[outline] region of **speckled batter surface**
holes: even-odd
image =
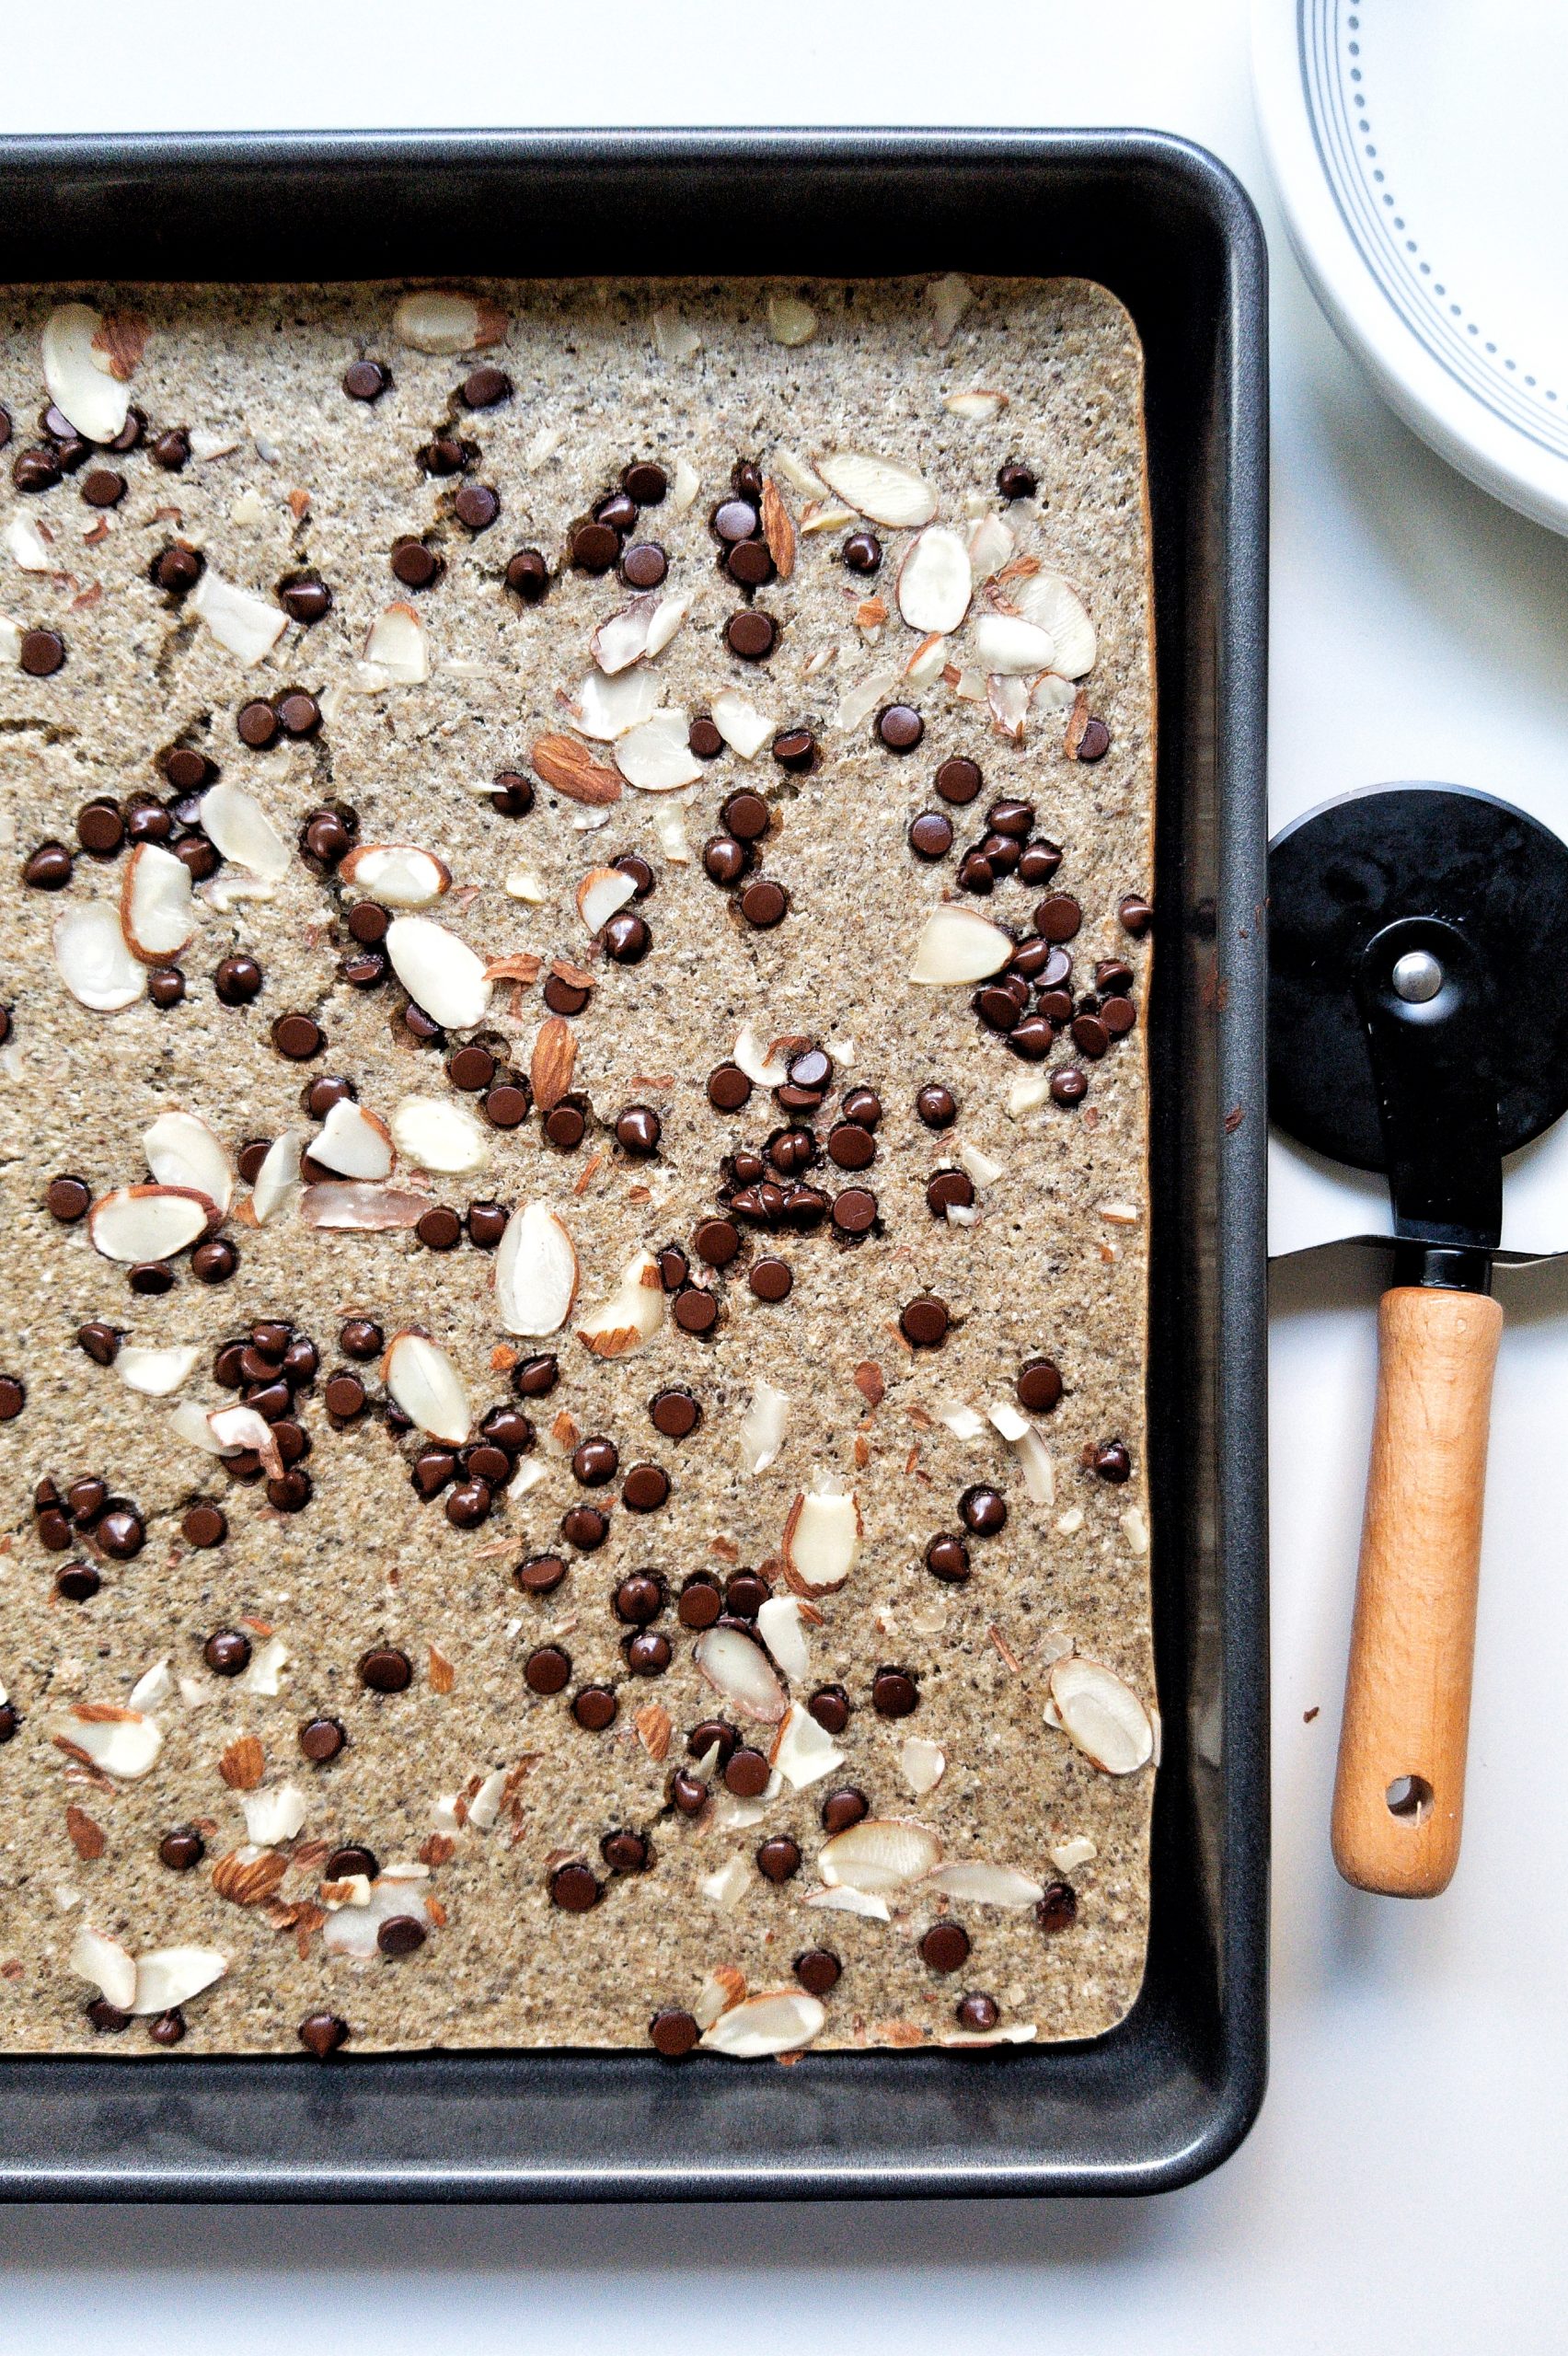
[[[765,285],[490,287],[505,335],[469,356],[412,350],[394,327],[399,287],[83,290],[79,299],[147,323],[130,387],[145,438],[28,493],[10,476],[45,400],[40,331],[67,290],[0,296],[0,399],[14,422],[0,481],[0,1367],[26,1393],[0,1438],[0,2047],[133,2055],[298,2050],[302,2020],[335,2017],[357,2050],[643,2044],[661,2008],[711,2014],[715,1967],[778,1989],[805,1949],[841,1958],[819,2045],[918,2044],[951,2034],[965,1993],[1043,2040],[1102,2033],[1134,2001],[1144,1973],[1150,1769],[1109,1776],[1045,1720],[1050,1667],[1071,1643],[1154,1704],[1145,1518],[1147,944],[1116,914],[1151,885],[1152,676],[1140,350],[1125,313],[1092,284],[974,280],[951,334],[926,283],[790,287],[816,315],[810,341],[776,341]],[[52,1178],[78,1173],[95,1197],[148,1179],[143,1133],[170,1106],[199,1113],[228,1149],[320,1126],[303,1108],[324,1074],[386,1118],[411,1093],[461,1103],[486,1134],[482,1172],[393,1178],[449,1205],[548,1203],[571,1234],[582,1274],[576,1310],[548,1341],[502,1330],[490,1251],[307,1227],[294,1199],[258,1226],[236,1188],[234,1276],[145,1296],[45,1199]],[[490,960],[524,951],[587,966],[595,986],[571,1028],[588,1132],[575,1151],[494,1128],[401,1020],[407,991],[342,979],[353,890],[294,849],[325,804],[352,810],[359,841],[421,844],[447,862],[454,888],[425,913]],[[569,534],[637,460],[656,461],[672,487],[626,537],[660,543],[687,616],[654,664],[664,707],[701,715],[726,688],[819,748],[809,773],[725,749],[687,789],[585,808],[538,780],[530,749],[572,725],[592,630],[631,593],[569,564]],[[1066,755],[1071,694],[1037,696],[1016,740],[994,722],[970,647],[985,589],[924,685],[896,685],[921,636],[900,620],[894,583],[913,534],[852,515],[824,530],[800,465],[839,449],[916,469],[961,535],[1000,518],[1016,554],[1072,583],[1099,632],[1083,691],[1111,745],[1093,764]],[[824,1477],[855,1493],[864,1530],[847,1582],[819,1598],[792,1703],[841,1685],[851,1707],[832,1773],[743,1807],[721,1784],[691,1820],[667,1796],[694,1725],[718,1715],[766,1750],[774,1738],[702,1680],[675,1602],[691,1575],[761,1566],[776,1594],[791,1501]],[[94,798],[177,800],[159,762],[180,745],[259,801],[293,854],[270,896],[196,903],[180,1004],[92,1012],[69,995],[51,947],[63,910],[118,900],[127,860],[77,849],[76,814]],[[827,1044],[834,1080],[808,1125],[824,1140],[847,1087],[882,1100],[871,1166],[805,1173],[827,1193],[870,1186],[879,1218],[864,1240],[749,1227],[729,1268],[704,1271],[690,1239],[721,1206],[725,1156],[789,1125],[766,1089],[721,1114],[705,1091],[743,1026]],[[1034,1066],[975,1019],[969,987],[917,987],[908,970],[928,912],[950,896],[1026,936],[1045,891],[1079,903],[1070,991],[1092,993],[1096,961],[1126,959],[1140,1022],[1096,1060],[1064,1037]],[[360,1364],[367,1411],[339,1429],[323,1403],[346,1317],[425,1331],[457,1367],[476,1415],[521,1403],[536,1426],[525,1486],[464,1530],[409,1483],[422,1435],[388,1430],[379,1364]],[[1076,1918],[899,1888],[882,1921],[815,1906],[824,1799],[843,1788],[933,1831],[947,1861],[983,1860],[1076,1896]],[[289,1512],[176,1430],[176,1399],[222,1408],[213,1354],[267,1319],[311,1337],[320,1370],[294,1400],[311,1494]],[[248,669],[149,569],[177,539],[263,602],[301,573],[330,586],[331,610]],[[630,1355],[596,1358],[573,1331],[639,1251],[674,1243],[721,1303],[709,1338],[663,1323]],[[149,2042],[149,2015],[97,2028],[72,1948],[84,1923],[136,1956],[195,1945],[227,1967]],[[750,593],[722,574],[709,518],[741,461],[773,480],[797,535],[792,573]],[[777,930],[753,929],[700,860],[725,796],[745,784],[772,807],[759,864],[790,895]],[[942,1415],[1014,1399],[1019,1368],[1043,1354],[1061,1369],[1062,1403],[1039,1418],[1055,1495],[1032,1501],[1015,1447]],[[1064,854],[1052,883],[961,894],[957,860],[1008,796]],[[631,851],[654,871],[641,963],[604,955],[573,905],[582,877]],[[40,1542],[34,1492],[91,1476],[136,1509],[146,1542],[116,1560],[89,1517],[55,1550]],[[171,1397],[142,1396],[76,1343],[90,1320],[141,1345],[195,1345],[196,1367]],[[162,1741],[144,1773],[104,1773],[82,1745],[82,1704],[127,1709],[135,1688]],[[985,771],[948,858],[922,864],[905,837],[952,756]],[[645,1566],[663,1580],[667,1670],[631,1674],[615,1591]],[[524,1075],[545,1012],[539,982],[497,984],[477,1039]],[[322,1878],[342,1843],[416,1875],[406,1905],[329,1906]],[[1001,1534],[970,1536],[967,1584],[940,1583],[923,1556],[977,1483],[1006,1499]],[[394,600],[418,611],[430,676],[390,685],[361,664],[372,622]],[[257,752],[236,733],[239,708],[292,687],[319,699],[319,731]],[[336,1953],[340,1921],[404,1911],[425,1934],[411,1953]],[[761,1377],[790,1403],[776,1461],[747,1470],[741,1419]],[[977,1150],[973,1223],[933,1216],[927,1182]],[[573,1478],[566,1418],[619,1450],[617,1477],[591,1493]],[[430,588],[399,587],[388,554],[403,535],[425,536],[444,567]],[[779,628],[768,660],[737,660],[722,626],[754,604]],[[252,1843],[242,1805],[289,1787],[299,1830]],[[911,1350],[900,1311],[928,1292],[951,1311],[941,1347]],[[1082,1068],[1087,1097],[1009,1110],[1018,1082]],[[701,1403],[691,1438],[663,1438],[647,1403],[673,1384]],[[48,838],[75,852],[63,890],[26,887],[23,862]],[[920,710],[924,739],[903,755],[880,741],[876,711],[902,699]],[[536,606],[503,585],[509,557],[540,549],[555,578]],[[628,1103],[660,1114],[658,1154],[634,1161],[612,1127]],[[514,1401],[512,1363],[536,1350],[559,1357],[548,1399]],[[326,1034],[308,1065],[277,1053],[271,1025],[297,1011]],[[407,1691],[367,1691],[357,1664],[375,1646],[408,1655]],[[917,1944],[944,1917],[968,1933],[968,1959],[940,1974]],[[630,1466],[664,1468],[669,1501],[640,1516],[620,1502]],[[578,1860],[602,1887],[587,1912],[552,1903],[551,1875]],[[570,1567],[552,1595],[519,1593],[518,1561],[559,1548]],[[507,372],[511,397],[470,411],[456,389],[481,361]],[[263,971],[252,1003],[222,1004],[213,975],[236,954]],[[610,1517],[599,1551],[562,1543],[562,1515],[590,1501]],[[452,513],[462,481],[493,486],[500,519],[472,533]],[[524,1662],[549,1642],[571,1659],[563,1692],[531,1692]],[[533,810],[504,816],[485,791],[502,770],[536,779]],[[468,445],[462,475],[430,476],[415,454],[446,431]],[[590,1682],[616,1690],[614,1725],[586,1732],[569,1705]],[[744,1272],[765,1252],[789,1262],[790,1298],[758,1300]],[[248,1636],[251,1669],[216,1676],[203,1648],[223,1629]],[[914,1681],[912,1715],[879,1715],[872,1682],[890,1665]],[[371,355],[394,379],[374,403],[345,397],[344,368]],[[912,1791],[904,1747],[913,1735],[946,1755],[935,1789]],[[645,1836],[646,1870],[612,1872],[600,1844],[617,1828]],[[181,1523],[202,1498],[227,1516],[225,1543],[193,1548]],[[326,1715],[348,1738],[326,1764],[303,1755],[298,1729]],[[776,1884],[754,1862],[771,1835],[798,1843],[800,1870]],[[57,632],[66,659],[40,677],[17,659],[33,631]],[[951,1089],[958,1119],[938,1134],[914,1110],[925,1084]],[[159,1861],[171,1828],[195,1827],[205,1854],[184,1872]],[[839,553],[858,528],[881,539],[881,571],[858,575]],[[195,437],[188,464],[165,471],[148,445],[174,426]],[[106,466],[125,479],[118,504],[86,505],[84,480]],[[981,387],[1008,396],[996,413],[955,414],[944,398]],[[1081,1460],[1117,1439],[1132,1477],[1107,1481]],[[89,1600],[56,1592],[66,1563],[98,1573]],[[1032,470],[1037,497],[998,496],[1007,461]]]

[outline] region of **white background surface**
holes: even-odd
[[[1276,1853],[1273,2084],[1261,2124],[1236,2160],[1199,2188],[1153,2203],[634,2212],[47,2212],[0,2214],[5,2336],[13,2347],[245,2356],[309,2337],[341,2356],[414,2344],[427,2351],[579,2349],[601,2332],[647,2356],[736,2346],[940,2353],[999,2344],[1216,2356],[1560,2350],[1567,2340],[1568,2245],[1563,2236],[1565,1784],[1558,1763],[1568,1631],[1562,1543],[1565,1276],[1548,1267],[1506,1279],[1465,1860],[1447,1899],[1410,1908],[1353,1895],[1332,1876],[1325,1831],[1370,1405],[1376,1263],[1343,1246],[1277,1272],[1274,1349]],[[0,124],[10,131],[494,123],[1134,123],[1188,133],[1231,163],[1261,202],[1274,252],[1275,819],[1350,785],[1412,774],[1490,786],[1568,820],[1568,549],[1462,484],[1376,404],[1306,296],[1271,208],[1252,122],[1242,0],[793,0],[777,11],[686,0],[655,10],[619,0],[542,9],[526,0],[315,5],[77,6],[24,26],[15,0]]]

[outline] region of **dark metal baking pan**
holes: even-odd
[[[1136,318],[1147,355],[1159,645],[1158,899],[1159,951],[1150,1018],[1155,1115],[1151,1471],[1157,1655],[1165,1747],[1155,1795],[1152,1932],[1145,1991],[1126,2022],[1100,2041],[986,2053],[810,2055],[793,2068],[585,2052],[142,2062],[88,2059],[0,2061],[0,2191],[15,2199],[553,2200],[1137,2191],[1177,2186],[1223,2159],[1254,2118],[1264,2081],[1267,1778],[1263,1440],[1265,256],[1258,221],[1239,185],[1204,152],[1164,135],[964,131],[71,138],[0,142],[0,280],[335,279],[409,274],[1082,272],[1114,289]]]

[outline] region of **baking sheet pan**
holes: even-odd
[[[1149,1013],[1154,1120],[1151,1422],[1156,1650],[1165,1744],[1155,1799],[1152,1931],[1146,1989],[1127,2020],[1100,2041],[975,2053],[808,2055],[792,2067],[591,2052],[167,2060],[0,2059],[0,2196],[17,2199],[559,2200],[1133,2192],[1173,2187],[1219,2162],[1246,2132],[1262,2097],[1265,2052],[1267,1729],[1263,1455],[1265,260],[1260,225],[1239,185],[1203,151],[1157,133],[932,132],[217,135],[0,141],[0,281],[329,279],[429,274],[1076,272],[1101,280],[1129,306],[1147,350],[1159,649],[1158,957]]]

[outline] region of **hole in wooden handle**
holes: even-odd
[[[1430,1815],[1435,1801],[1431,1784],[1418,1774],[1397,1777],[1387,1788],[1386,1801],[1389,1813],[1402,1823],[1420,1824]]]

